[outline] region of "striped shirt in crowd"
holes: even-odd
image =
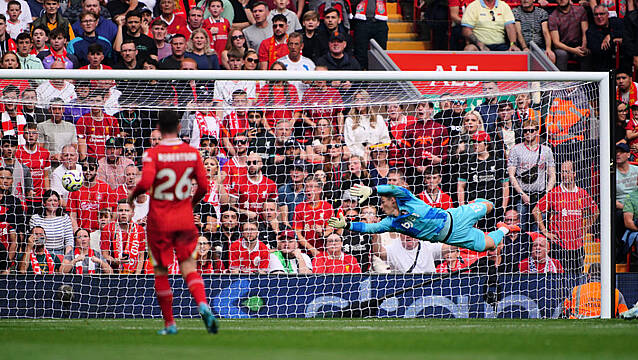
[[[32,216],[29,224],[31,228],[35,226],[41,226],[45,231],[47,240],[46,241],[46,246],[47,250],[61,250],[68,246],[73,247],[74,245],[74,239],[72,223],[69,215],[65,214],[62,216],[58,216],[50,218],[45,218],[38,214]]]

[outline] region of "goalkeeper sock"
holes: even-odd
[[[190,292],[195,301],[198,305],[202,303],[208,304],[207,303],[205,291],[204,284],[203,280],[200,275],[197,271],[193,271],[187,275],[185,279]]]
[[[173,300],[173,296],[168,279],[168,275],[155,275],[155,286],[156,294],[166,326],[167,327],[175,324],[173,316],[173,311],[172,306]]]

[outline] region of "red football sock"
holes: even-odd
[[[200,275],[197,271],[193,271],[186,276],[185,280],[191,294],[194,299],[198,305],[202,303],[207,303],[203,280]]]
[[[175,323],[173,316],[173,311],[172,306],[173,300],[173,296],[168,279],[168,275],[155,275],[155,286],[156,294],[161,310],[165,322],[165,326],[169,326]]]

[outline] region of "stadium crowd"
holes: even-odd
[[[35,80],[4,80],[2,88],[0,188],[0,270],[4,273],[100,273],[143,274],[153,272],[145,240],[149,194],[140,195],[132,208],[124,199],[139,179],[144,150],[162,142],[156,123],[158,107],[179,107],[182,115],[180,137],[201,152],[212,189],[195,209],[194,221],[200,230],[196,255],[201,273],[268,273],[447,272],[461,270],[477,262],[472,271],[545,273],[550,272],[584,272],[584,241],[598,236],[598,193],[594,173],[598,171],[592,124],[596,116],[595,99],[581,88],[546,92],[537,99],[529,93],[500,97],[497,82],[482,83],[484,98],[474,105],[458,98],[407,103],[390,98],[384,106],[374,105],[367,85],[345,81],[288,82],[284,81],[105,81]],[[367,69],[367,41],[373,37],[384,47],[387,40],[387,15],[384,1],[271,1],[224,0],[194,1],[83,0],[61,4],[58,0],[0,1],[8,9],[0,17],[0,50],[2,69],[197,69],[330,71]],[[326,220],[340,212],[353,221],[378,222],[383,216],[377,197],[362,204],[348,192],[352,184],[374,185],[388,184],[406,187],[428,204],[446,209],[483,198],[495,203],[495,213],[476,226],[490,232],[499,221],[520,225],[523,231],[510,233],[497,250],[479,253],[393,234],[359,234],[327,227]],[[453,37],[459,18],[467,50],[525,50],[530,42],[544,39],[548,57],[567,66],[572,58],[585,67],[585,58],[596,54],[584,44],[591,44],[586,11],[602,12],[608,21],[608,6],[585,3],[578,7],[559,0],[559,18],[534,13],[542,8],[524,0],[515,21],[505,2],[477,1],[463,6],[450,5]],[[637,228],[628,212],[638,218],[638,168],[630,164],[637,139],[638,116],[619,115],[618,129],[619,196],[617,206],[630,233],[622,238],[629,253]],[[631,81],[631,72],[618,71],[618,96],[626,108],[638,107],[638,84]],[[82,189],[69,193],[62,185],[61,177],[71,168],[84,172]],[[488,41],[497,32],[516,40],[501,45]],[[630,6],[617,13],[628,21],[635,12]],[[478,20],[493,6],[504,8],[487,12],[493,23]],[[599,34],[608,48],[620,41]],[[574,30],[577,26],[579,44],[571,42]],[[193,192],[192,184],[177,184]],[[169,272],[179,273],[176,261]]]

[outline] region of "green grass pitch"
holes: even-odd
[[[159,336],[154,333],[162,324],[162,320],[0,320],[0,359],[97,359],[127,360],[192,359],[301,359],[305,360],[370,359],[460,359],[464,360],[477,359],[637,359],[638,322],[615,320],[550,320],[456,319],[339,320],[335,319],[271,319],[223,320],[219,335],[206,334],[201,320],[177,320],[180,331],[176,336]]]

